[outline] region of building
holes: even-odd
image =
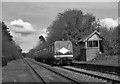
[[[103,39],[98,31],[94,31],[93,33],[84,37],[78,41],[78,45],[80,46],[80,53],[78,57],[78,60],[81,61],[88,61],[93,59],[99,54],[104,51],[102,51],[103,49],[102,48],[102,44],[101,44]]]

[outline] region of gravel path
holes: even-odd
[[[77,71],[81,71],[87,73],[93,74],[99,76],[112,79],[117,80],[119,80],[119,76],[115,75],[112,75],[100,72],[93,71],[82,69],[73,67],[67,66],[64,67],[69,68]]]
[[[9,63],[8,64],[8,65],[3,67],[2,70],[2,78],[3,80],[1,81],[6,82],[36,82],[36,80],[33,76],[33,75],[30,70],[23,61],[24,60],[17,60],[13,61]]]

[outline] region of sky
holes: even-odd
[[[115,24],[113,25],[116,25],[116,21],[118,17],[118,2],[108,2],[108,0],[105,1],[107,2],[73,2],[73,0],[68,1],[70,2],[48,2],[45,0],[46,2],[28,2],[28,0],[24,0],[27,2],[21,2],[18,0],[19,2],[15,2],[15,0],[9,0],[9,3],[8,0],[4,0],[4,2],[2,2],[2,12],[0,10],[0,15],[2,14],[2,18],[0,18],[0,20],[4,21],[10,29],[11,33],[13,36],[16,43],[22,48],[24,52],[27,52],[38,44],[39,39],[37,38],[41,35],[46,36],[46,28],[54,21],[57,16],[58,13],[65,12],[63,11],[69,8],[70,9],[76,9],[81,10],[86,13],[92,13],[96,18],[100,18],[102,22],[107,23],[109,22],[108,26],[109,24],[110,26],[111,22]],[[36,1],[38,0],[34,0]],[[77,0],[74,0],[75,1]]]

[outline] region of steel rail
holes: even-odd
[[[47,67],[39,63],[33,62],[35,61],[29,60],[32,62],[48,70],[55,73],[56,74],[61,76],[73,82],[73,84],[80,84],[80,81],[75,80],[65,75],[61,74],[58,72]],[[82,84],[82,81],[81,82]]]
[[[120,67],[119,66],[115,66],[103,65],[94,64],[82,63],[73,63],[73,66],[77,68],[80,68],[90,70],[96,71],[104,73],[107,73],[112,75],[116,75],[120,76]]]
[[[32,70],[40,79],[42,81],[39,83],[47,84],[47,83],[37,72],[30,64],[25,58],[24,60]]]
[[[120,83],[120,81],[118,80],[116,80],[104,77],[100,76],[90,73],[88,73],[76,70],[69,68],[67,68],[62,66],[59,68],[61,68],[75,72],[80,73],[78,74],[83,74],[97,78],[105,80],[109,82],[116,83]],[[78,67],[78,69],[79,69],[79,68]]]

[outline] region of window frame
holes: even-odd
[[[99,40],[86,41],[86,48],[99,48]],[[95,42],[97,42],[97,46],[95,46],[96,44],[94,45]],[[88,43],[90,43],[89,46]],[[91,43],[90,42],[91,42]]]

